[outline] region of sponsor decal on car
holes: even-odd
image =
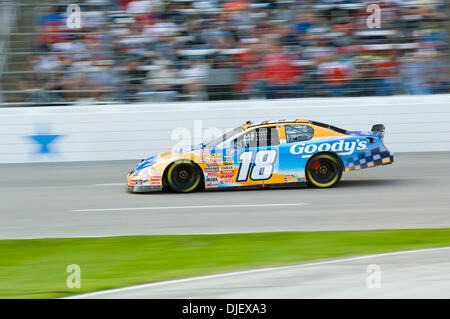
[[[223,161],[222,157],[222,153],[211,153],[209,157],[208,162],[211,163],[221,164]]]
[[[209,149],[202,149],[198,152],[200,153],[200,157],[199,162],[202,163],[206,163],[208,162],[210,157],[210,153]]]
[[[217,177],[218,176],[218,172],[209,172],[205,175],[208,177]]]
[[[218,187],[218,182],[213,182],[209,183],[206,183],[205,185],[207,188]]]
[[[358,139],[355,141],[348,141],[340,140],[336,142],[329,142],[314,144],[297,143],[292,145],[290,148],[290,153],[294,155],[301,155],[302,158],[306,158],[311,157],[314,153],[319,152],[325,152],[330,151],[338,153],[340,155],[349,155],[353,154],[356,150],[361,151],[367,149],[367,141]]]
[[[297,175],[289,174],[287,175],[285,175],[284,178],[284,182],[297,182],[298,180],[298,179]]]
[[[233,163],[231,164],[225,164],[228,165],[233,165],[234,163],[234,157],[232,156],[224,155],[223,158],[223,162],[226,163]]]
[[[220,177],[222,178],[229,179],[234,179],[234,173],[222,173]]]
[[[226,166],[222,166],[220,167],[220,171],[234,171],[234,166],[228,165]]]
[[[150,181],[149,180],[148,178],[144,178],[142,179],[136,179],[135,181],[135,185],[141,185]]]
[[[222,179],[220,180],[220,184],[230,184],[234,183],[234,179],[230,178],[228,179]]]
[[[209,174],[210,173],[217,173],[219,172],[219,168],[217,167],[207,167],[204,169],[205,173]]]
[[[206,177],[205,182],[205,186],[208,187],[217,187],[218,185],[218,180],[217,176],[213,177],[212,176],[210,177]]]
[[[232,156],[237,153],[237,149],[235,148],[228,148],[225,150],[225,154],[228,156]]]

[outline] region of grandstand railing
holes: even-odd
[[[1,79],[4,68],[6,60],[8,47],[9,35],[10,34],[15,21],[16,13],[16,6],[12,2],[6,1],[0,4],[0,30],[2,30],[2,35],[0,38],[0,77]],[[0,92],[0,103],[2,103],[4,99],[2,94]],[[0,90],[2,90],[1,81],[0,83]]]

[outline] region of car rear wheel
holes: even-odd
[[[335,156],[331,154],[318,154],[311,158],[308,163],[306,169],[306,173],[307,181],[312,185],[316,187],[323,188],[331,187],[337,183],[340,179],[342,175],[342,170],[341,165],[339,159]]]
[[[201,183],[202,177],[201,175],[202,173],[199,167],[193,163],[188,161],[183,161],[181,162],[176,162],[170,166],[167,175],[167,179],[168,185],[171,190],[175,192],[191,192],[197,189]]]

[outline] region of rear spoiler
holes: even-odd
[[[383,139],[384,137],[385,130],[385,126],[382,124],[375,124],[374,126],[373,124],[371,131],[374,132],[379,132],[380,139]]]

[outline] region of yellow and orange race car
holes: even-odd
[[[127,175],[128,191],[133,192],[142,192],[159,191],[166,189],[176,192],[189,192],[197,190],[207,190],[228,188],[275,187],[288,184],[307,183],[316,187],[331,187],[339,181],[343,171],[349,171],[394,163],[393,154],[385,147],[383,140],[385,127],[381,124],[374,125],[371,131],[349,131],[318,122],[300,119],[292,121],[266,121],[256,124],[248,122],[207,143],[169,151],[143,160]]]

